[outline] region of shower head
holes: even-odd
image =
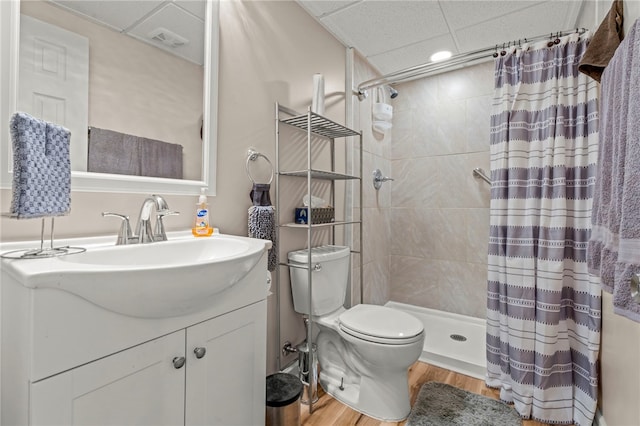
[[[398,95],[398,91],[392,87],[391,86],[387,86],[390,94],[390,98],[393,99],[397,97]]]

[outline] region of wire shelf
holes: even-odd
[[[334,221],[336,222],[319,223],[311,224],[287,223],[279,225],[280,227],[295,228],[305,228],[312,227],[310,228],[326,227],[339,225],[360,224],[360,221]]]
[[[284,176],[305,177],[310,174],[312,178],[316,179],[333,180],[349,180],[360,179],[360,176],[355,176],[332,172],[310,169],[312,170],[306,170],[288,171],[280,172],[279,174]]]
[[[321,136],[332,139],[351,136],[359,136],[360,133],[339,124],[313,112],[306,114],[280,120],[281,122],[305,131],[308,131],[309,119],[309,114],[311,119],[312,133]]]

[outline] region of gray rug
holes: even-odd
[[[435,382],[428,382],[422,386],[407,421],[406,426],[522,426],[522,420],[513,407],[497,400],[465,391],[446,384]]]

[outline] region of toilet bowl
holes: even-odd
[[[309,294],[308,271],[303,266],[308,266],[309,250],[301,250],[289,253],[290,270],[294,308],[297,312],[307,315],[311,312],[311,320],[320,327],[316,341],[318,358],[320,365],[320,384],[327,393],[355,410],[377,419],[385,421],[400,421],[406,418],[410,411],[409,388],[407,378],[407,370],[420,356],[424,340],[423,323],[409,314],[383,306],[360,304],[346,310],[343,306],[347,288],[350,251],[349,247],[331,246],[314,247],[311,252],[312,274],[312,302],[309,310]]]

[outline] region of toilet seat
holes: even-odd
[[[422,339],[424,329],[422,324],[418,319],[407,313],[386,307],[375,305],[360,304],[355,306],[341,314],[338,319],[339,329],[353,337],[376,343],[391,345],[403,345],[412,343]]]

